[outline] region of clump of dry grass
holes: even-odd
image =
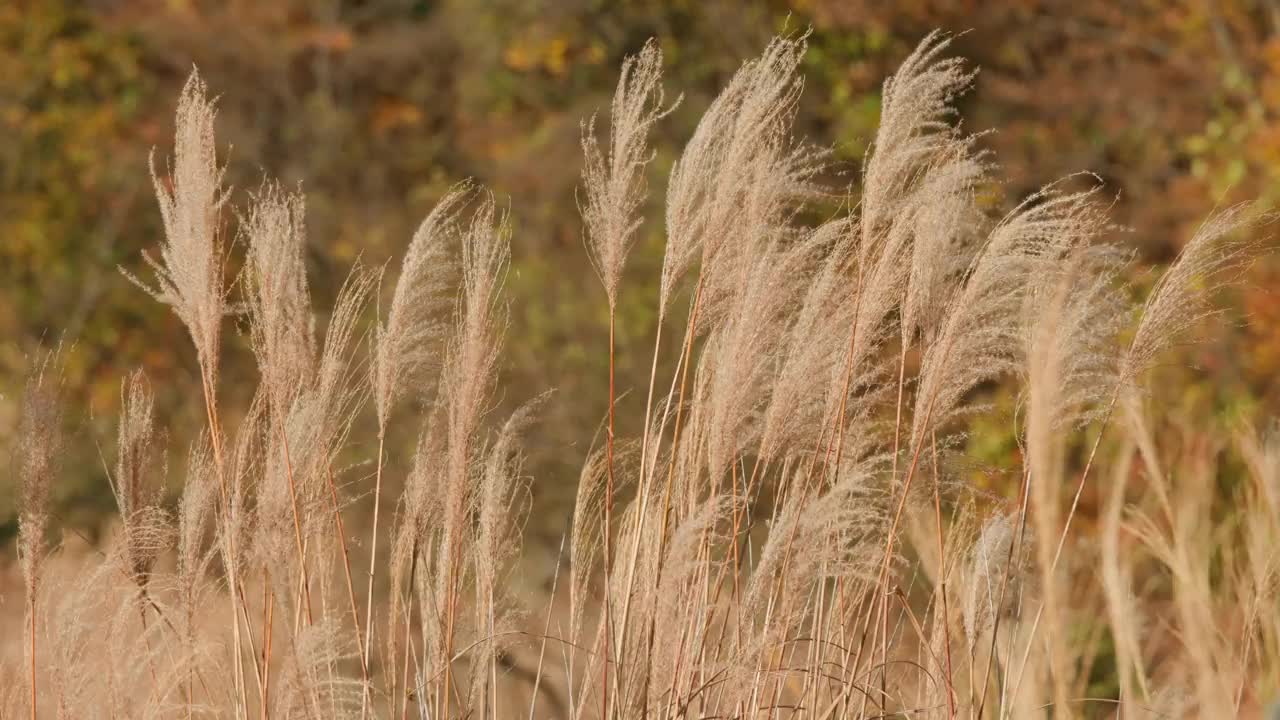
[[[567,609],[530,612],[510,582],[530,504],[519,437],[537,418],[535,401],[505,419],[495,417],[512,224],[493,196],[465,182],[448,191],[410,240],[385,318],[373,301],[380,275],[356,264],[322,324],[308,291],[304,196],[266,181],[238,221],[246,252],[235,301],[259,369],[257,392],[231,435],[218,403],[221,323],[232,305],[221,211],[229,201],[215,154],[213,106],[195,73],[179,99],[173,181],[155,180],[166,233],[152,293],[188,326],[199,362],[208,424],[189,450],[176,509],[161,501],[162,424],[142,374],[125,379],[113,486],[122,524],[75,592],[41,572],[60,447],[56,362],[42,359],[28,386],[16,462],[23,500],[19,539],[29,618],[22,669],[0,668],[0,701],[31,716],[404,717],[741,718],[1127,716],[1181,699],[1182,711],[1208,718],[1254,712],[1280,685],[1280,627],[1276,623],[1280,444],[1243,427],[1228,441],[1154,414],[1145,384],[1158,359],[1213,315],[1213,291],[1238,278],[1256,249],[1244,239],[1257,213],[1240,205],[1209,219],[1141,305],[1127,299],[1127,256],[1114,247],[1100,188],[1070,189],[1086,176],[1055,181],[1000,216],[977,201],[997,166],[955,122],[954,102],[975,76],[934,33],[885,85],[881,127],[869,146],[857,201],[820,182],[831,156],[793,136],[805,37],[779,38],[739,70],[709,107],[671,172],[666,193],[666,249],[655,305],[659,322],[639,438],[617,438],[614,329],[626,256],[644,227],[650,130],[670,111],[661,87],[661,53],[652,42],[624,64],[604,142],[584,123],[583,225],[610,312],[607,427],[583,465],[568,546]],[[960,447],[972,417],[987,414],[982,388],[999,381],[1022,388],[1015,425],[1023,453],[1016,499],[993,498],[969,486]],[[385,441],[398,404],[412,394],[422,403],[421,429],[391,521],[381,522],[385,474],[399,467]],[[346,528],[354,501],[372,495],[366,578]],[[1105,483],[1097,537],[1073,524],[1085,486]],[[362,428],[379,438],[367,477],[340,463]],[[1107,637],[1117,677],[1105,697],[1091,695]],[[1245,480],[1224,495],[1218,481],[1231,457]],[[675,333],[671,376],[659,373],[663,333]],[[668,312],[687,290],[691,307],[682,325]]]

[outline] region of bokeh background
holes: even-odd
[[[135,366],[146,369],[157,388],[174,468],[203,419],[193,352],[178,320],[123,279],[116,266],[140,270],[140,251],[157,246],[162,231],[147,168],[152,147],[160,164],[170,151],[173,108],[181,85],[195,64],[219,99],[218,140],[239,205],[266,175],[303,187],[308,195],[309,265],[320,315],[355,259],[394,269],[415,226],[451,182],[474,177],[508,203],[516,226],[507,292],[511,302],[501,403],[511,407],[551,387],[557,390],[527,441],[539,508],[528,530],[555,545],[563,529],[580,465],[606,411],[607,306],[585,255],[575,194],[580,174],[580,121],[608,105],[621,60],[654,36],[665,52],[666,89],[685,101],[657,130],[649,216],[660,220],[663,176],[706,105],[734,70],[778,33],[811,31],[799,131],[835,151],[831,184],[857,192],[859,164],[877,121],[881,81],[927,32],[935,28],[961,33],[952,48],[982,68],[974,90],[961,104],[963,121],[995,153],[1004,205],[1065,174],[1088,169],[1103,178],[1140,278],[1151,278],[1214,207],[1249,197],[1274,205],[1280,190],[1280,3],[1275,0],[1005,0],[756,0],[271,0],[9,0],[0,3],[0,457],[8,457],[24,375],[37,349],[65,339],[70,447],[65,481],[54,491],[59,524],[92,539],[112,506],[99,454],[111,457],[120,378]],[[1208,422],[1227,424],[1274,414],[1280,407],[1280,273],[1273,262],[1255,266],[1250,288],[1231,299],[1217,334],[1182,358],[1193,383],[1182,402]],[[629,265],[619,308],[619,379],[624,433],[647,379],[663,228],[648,224]],[[967,438],[968,451],[981,467],[1013,466],[1017,460],[1013,423],[996,419]],[[223,393],[230,408],[246,401],[256,376],[244,341],[229,331]],[[406,412],[392,437],[390,478],[404,470],[417,425]],[[0,546],[16,533],[15,493],[7,473],[0,480]],[[1009,410],[1017,401],[1012,389],[989,388],[994,403]]]

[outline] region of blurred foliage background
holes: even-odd
[[[608,104],[622,59],[656,36],[665,54],[667,91],[685,101],[659,128],[651,184],[651,217],[661,219],[662,177],[704,108],[734,70],[777,33],[811,31],[799,130],[835,151],[832,183],[856,193],[860,161],[876,125],[881,81],[926,33],[935,28],[961,33],[952,50],[982,68],[974,90],[961,104],[966,128],[996,131],[984,137],[1000,166],[1005,204],[1064,174],[1087,169],[1103,177],[1142,274],[1169,260],[1201,219],[1218,205],[1255,196],[1274,206],[1280,191],[1280,3],[1275,0],[1076,0],[899,0],[347,0],[10,0],[0,5],[0,443],[7,458],[24,374],[38,348],[67,340],[68,430],[73,433],[66,481],[56,492],[61,521],[90,534],[110,502],[100,455],[111,457],[120,378],[134,366],[148,370],[160,395],[174,468],[203,419],[193,353],[178,320],[121,278],[116,266],[140,270],[140,250],[157,247],[161,230],[147,169],[153,147],[161,168],[170,151],[173,109],[181,84],[195,64],[219,98],[218,138],[238,204],[268,175],[306,189],[310,258],[317,307],[322,313],[355,258],[393,270],[415,226],[450,183],[471,176],[508,201],[515,224],[503,404],[515,405],[548,388],[558,389],[528,443],[542,512],[530,530],[559,535],[580,464],[605,412],[607,306],[583,250],[575,193],[580,171],[580,122]],[[1262,263],[1212,339],[1187,357],[1192,391],[1180,402],[1224,423],[1274,413],[1280,403],[1280,270]],[[653,306],[662,244],[660,221],[649,224],[628,269],[619,310],[619,375],[624,405],[641,404],[654,328]],[[1012,423],[993,421],[968,438],[970,455],[992,468],[1017,462]],[[230,405],[245,403],[255,377],[245,342],[230,332],[223,391]],[[390,477],[403,470],[417,426],[406,418],[395,431]],[[6,479],[0,487],[0,541],[15,530],[15,495]],[[1013,389],[994,389],[994,401],[1008,410],[1017,402]]]

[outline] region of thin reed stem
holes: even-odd
[[[1070,510],[1066,519],[1057,544],[1052,562],[1047,570],[1049,574],[1055,571],[1063,549],[1065,541],[1081,495],[1112,414],[1124,385],[1117,383],[1103,416],[1098,435],[1093,444],[1077,485]],[[1042,600],[1038,605],[1029,634],[1026,647],[1014,686],[1013,694],[1016,696],[1021,684],[1029,654],[1043,615],[1045,604]]]
[[[612,532],[612,519],[615,488],[614,479],[615,401],[615,335],[616,313],[611,302],[609,318],[608,359],[608,424],[606,441],[607,449],[607,472],[603,535],[604,547],[604,662],[602,662],[602,718],[610,717],[609,690],[610,643],[612,630],[612,587],[611,582],[613,559]]]
[[[349,553],[345,535],[345,530],[331,466],[326,467],[326,476],[333,508],[335,523],[335,531],[338,537],[343,561],[344,576],[348,593],[353,629],[358,647],[368,647],[361,643],[362,632],[354,592]],[[364,688],[363,694],[366,699],[370,692],[370,684],[366,651],[360,656],[361,662],[361,671]],[[362,708],[366,701],[362,699]]]
[[[638,561],[641,544],[647,524],[651,476],[646,469],[651,429],[651,416],[662,331],[663,319],[660,315],[656,325],[654,343],[643,424],[639,466],[638,491],[637,495],[639,504],[636,513],[636,525],[628,564],[626,590],[623,597],[623,608],[621,622],[619,628],[619,656],[624,654],[628,633],[632,595],[634,589],[636,565]],[[646,695],[641,702],[647,709],[647,688]]]
[[[940,591],[947,677],[948,707],[949,718],[954,719],[956,711],[955,703],[954,674],[953,670],[950,625],[950,616],[947,591],[947,572],[946,553],[943,528],[940,486],[940,480],[938,469],[936,431],[931,431],[931,443],[933,466],[933,479],[936,538],[939,557],[938,568],[938,583]]]
[[[264,638],[263,661],[263,679],[261,691],[261,719],[265,720],[269,719],[270,677],[270,669],[273,623],[274,607],[274,596],[270,590],[269,583],[264,583]]]
[[[201,374],[204,399],[211,444],[214,451],[216,473],[219,481],[220,503],[223,510],[223,533],[226,544],[226,560],[233,635],[233,649],[236,659],[237,671],[233,674],[236,690],[240,698],[240,704],[236,713],[236,717],[246,717],[248,712],[247,688],[244,676],[243,653],[238,614],[237,599],[239,595],[236,546],[230,494],[225,473],[225,464],[220,426],[216,408],[216,396],[209,370],[202,363]]]
[[[657,558],[663,558],[665,551],[670,517],[671,497],[681,426],[683,403],[686,392],[689,366],[691,362],[692,349],[704,284],[705,277],[701,272],[695,290],[679,368],[680,378],[680,389],[676,404],[676,412],[670,460],[663,497],[662,523],[658,538]],[[648,630],[647,653],[651,658],[655,635],[656,612],[651,617]],[[654,583],[655,587],[660,584],[663,568],[659,563]],[[646,676],[646,698],[649,680]],[[670,409],[670,395],[667,408]]]
[[[30,663],[29,667],[30,677],[30,714],[31,720],[37,720],[37,692],[36,631],[37,625],[35,591],[33,587],[29,591],[29,641]]]
[[[287,435],[282,419],[278,419],[277,425],[286,467],[286,471],[292,512],[292,517],[295,534],[296,549],[299,563],[301,594],[304,600],[306,618],[309,625],[314,623],[307,564],[306,552],[302,535],[300,515],[297,499],[296,488]]]
[[[374,504],[371,534],[371,544],[366,595],[366,611],[364,640],[361,646],[361,666],[365,676],[365,688],[362,694],[361,720],[367,717],[370,691],[368,684],[367,670],[372,636],[373,597],[378,543],[379,516],[384,458],[385,436],[385,427],[380,427],[379,432],[375,481]],[[335,515],[339,515],[339,528],[341,524],[335,493],[334,501],[335,507]],[[350,582],[349,562],[347,568],[348,582]],[[343,546],[344,560],[346,555],[345,540]],[[357,641],[360,636],[357,620]],[[352,601],[353,613],[355,609],[353,597]],[[330,483],[332,489],[332,479]]]

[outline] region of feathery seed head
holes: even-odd
[[[743,237],[766,238],[761,231],[790,218],[794,201],[814,195],[818,190],[811,180],[821,167],[822,153],[792,141],[790,130],[802,85],[797,70],[806,46],[805,39],[776,38],[758,59],[745,63],[707,110],[671,172],[667,195],[666,224],[668,237],[659,294],[659,315],[663,316],[677,284],[692,264],[701,257],[703,273],[715,276],[721,249],[728,244],[730,255],[743,251],[727,241]]]
[[[225,259],[221,210],[229,196],[222,186],[223,171],[217,164],[214,128],[215,108],[198,73],[194,69],[180,96],[176,116],[175,154],[170,181],[166,183],[156,172],[153,157],[152,176],[166,234],[159,261],[144,253],[144,259],[154,272],[157,285],[153,288],[126,272],[126,276],[158,300],[172,307],[191,334],[204,373],[210,378],[216,377],[222,317],[226,314],[227,291],[223,278]]]
[[[124,540],[121,550],[127,572],[141,588],[149,582],[151,569],[160,554],[168,545],[167,518],[160,504],[159,485],[148,482],[148,476],[160,461],[155,424],[154,399],[148,379],[142,371],[136,371],[122,382],[117,461],[112,487],[122,519]]]
[[[299,389],[312,376],[315,352],[314,324],[304,259],[306,243],[305,228],[305,202],[302,194],[285,192],[278,184],[267,182],[254,198],[248,216],[242,221],[242,230],[248,238],[247,261],[241,274],[249,317],[250,337],[273,415],[286,413]]]
[[[202,548],[207,519],[217,496],[217,481],[212,448],[206,435],[202,434],[192,445],[189,453],[186,477],[178,511],[178,573],[180,586],[186,591],[193,589],[198,582],[204,566],[205,553]]]
[[[1213,295],[1238,277],[1251,261],[1256,248],[1249,242],[1239,237],[1239,231],[1256,222],[1256,210],[1252,204],[1243,203],[1222,210],[1205,221],[1184,248],[1175,262],[1159,280],[1143,307],[1140,321],[1123,364],[1122,377],[1131,380],[1151,367],[1159,355],[1179,341],[1196,324],[1213,313],[1209,304]]]
[[[901,204],[909,195],[908,188],[940,152],[946,152],[958,139],[958,131],[948,122],[955,113],[954,100],[969,88],[977,72],[967,69],[961,59],[938,59],[951,43],[949,36],[935,31],[925,38],[883,85],[880,124],[864,167],[861,226],[864,253],[875,246],[893,220]]]
[[[639,54],[624,61],[611,112],[610,141],[607,153],[602,150],[596,137],[594,117],[582,126],[582,145],[585,158],[584,185],[586,200],[582,213],[587,229],[591,259],[604,286],[610,307],[616,307],[618,285],[625,260],[641,222],[638,213],[646,198],[645,168],[654,155],[647,149],[648,135],[653,125],[673,110],[680,100],[664,108],[664,94],[660,84],[662,55],[655,41],[649,40]]]
[[[995,620],[1003,611],[999,606],[1002,600],[1007,606],[1016,595],[1016,584],[1021,581],[1021,557],[1011,555],[1015,522],[1010,516],[1001,513],[992,516],[985,524],[971,550],[969,576],[964,583],[963,616],[965,631],[970,647],[974,647],[983,634],[991,628]],[[1007,582],[1008,586],[1001,588]]]
[[[374,401],[380,429],[384,431],[394,404],[410,384],[421,377],[439,350],[434,346],[443,328],[441,317],[449,308],[452,298],[452,281],[456,273],[448,246],[460,233],[458,215],[478,194],[469,181],[455,186],[441,199],[415,232],[403,260],[387,319],[376,327],[372,375]]]
[[[58,474],[62,451],[61,378],[55,365],[60,362],[62,350],[60,346],[38,358],[26,384],[16,450],[15,465],[21,493],[18,546],[23,574],[29,595],[33,597],[39,580],[41,561],[45,550],[44,537],[48,526],[50,489]]]

